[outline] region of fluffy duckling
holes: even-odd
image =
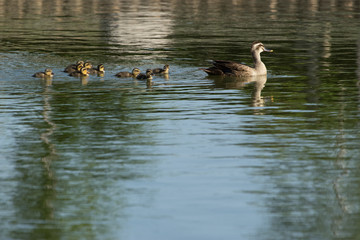
[[[72,69],[69,69],[68,72],[70,74],[76,72],[80,72],[81,71],[81,67],[82,68],[85,66],[81,63],[80,62],[77,66],[76,64],[76,67]]]
[[[70,73],[76,71],[76,67],[79,65],[84,65],[84,61],[78,61],[74,64],[71,64],[67,66],[64,70],[64,72]]]
[[[92,64],[89,62],[85,62],[84,65],[84,67],[88,69],[92,69]]]
[[[117,77],[131,77],[135,78],[140,74],[140,70],[138,68],[134,68],[131,73],[129,72],[120,72],[115,75]]]
[[[44,78],[50,78],[54,76],[54,74],[51,69],[46,68],[44,72],[38,72],[33,75],[33,77]]]
[[[153,73],[152,69],[147,69],[145,74],[142,73],[137,76],[136,78],[140,80],[152,80],[152,77]]]
[[[89,69],[89,73],[92,74],[103,74],[105,73],[105,69],[103,64],[99,64],[96,68],[93,68]]]
[[[87,68],[83,67],[82,67],[79,72],[73,72],[68,75],[75,77],[80,77],[89,76],[89,73]]]
[[[153,74],[168,74],[169,72],[169,65],[167,64],[162,68],[157,68],[152,70],[153,72]]]

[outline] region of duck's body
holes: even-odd
[[[133,74],[130,72],[120,72],[115,75],[115,76],[120,78],[133,77]]]
[[[89,73],[92,74],[103,74],[105,73],[105,69],[103,64],[99,64],[96,68],[93,68],[89,69]]]
[[[156,68],[152,70],[153,74],[168,74],[169,72],[169,65],[167,64],[162,68]]]
[[[152,80],[152,76],[153,74],[152,69],[147,69],[145,75],[144,73],[140,73],[136,78],[139,80]]]
[[[82,61],[78,61],[74,64],[71,64],[67,66],[64,70],[64,72],[71,73],[71,72],[75,72],[78,65],[84,65],[84,62]]]
[[[88,69],[84,67],[83,66],[80,70],[80,71],[73,72],[69,74],[69,76],[78,77],[84,77],[89,75]]]
[[[51,69],[45,69],[45,71],[43,72],[38,72],[34,74],[33,73],[33,77],[42,78],[50,78],[54,76],[54,74]]]
[[[254,66],[252,67],[242,64],[230,61],[216,60],[213,63],[214,66],[206,69],[202,68],[201,70],[205,71],[208,75],[216,75],[236,77],[241,77],[256,76],[267,75],[267,70],[265,64],[261,60],[260,53],[264,51],[268,52],[272,52],[274,50],[267,50],[261,42],[254,42],[252,45],[251,50]]]
[[[131,71],[133,72],[120,72],[115,75],[116,77],[123,78],[127,78],[131,77],[135,78],[140,74],[140,70],[137,68],[135,68]]]

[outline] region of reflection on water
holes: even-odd
[[[356,239],[359,234],[360,210],[359,173],[360,50],[359,1],[297,1],[247,1],[243,0],[221,1],[153,1],[99,0],[83,1],[18,1],[0,0],[0,68],[2,72],[0,79],[0,190],[0,205],[1,237],[5,239],[244,239]],[[260,40],[275,51],[271,57],[263,56],[270,75],[243,79],[207,77],[199,68],[207,65],[208,60],[221,59],[251,63],[248,45],[255,40]],[[137,67],[144,71],[148,68],[162,67],[167,62],[171,69],[169,76],[155,76],[151,84],[131,79],[119,79],[113,76],[116,72]],[[105,64],[106,75],[74,78],[62,72],[65,66],[80,59]],[[52,80],[34,79],[31,74],[50,66],[56,74]]]
[[[237,89],[241,89],[251,84],[253,85],[252,100],[251,106],[256,107],[264,107],[265,105],[265,100],[261,95],[261,93],[264,87],[267,80],[267,76],[265,75],[261,75],[263,76],[253,76],[240,78],[226,77],[207,77],[210,79],[214,79],[215,86],[216,88]]]
[[[48,81],[50,79],[46,80],[46,84],[43,95],[44,104],[43,109],[43,115],[44,121],[50,126],[47,130],[40,135],[40,138],[46,146],[48,153],[44,156],[41,159],[45,171],[45,175],[47,179],[45,186],[44,184],[45,189],[44,190],[49,192],[44,202],[44,206],[46,210],[47,216],[44,217],[44,219],[49,219],[49,220],[54,218],[53,207],[52,199],[54,198],[55,184],[55,177],[53,172],[51,168],[52,163],[56,158],[56,150],[55,146],[50,139],[56,129],[56,124],[51,121],[51,106],[50,104],[51,96],[48,91],[49,91],[49,86]]]
[[[122,12],[120,11],[110,19],[108,24],[109,30],[109,39],[110,43],[115,44],[131,46],[141,46],[142,48],[149,49],[158,48],[163,46],[167,46],[170,42],[170,39],[166,38],[172,33],[172,19],[169,19],[166,13],[154,9],[145,15],[141,15],[138,11],[132,12]]]

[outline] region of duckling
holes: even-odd
[[[145,74],[142,73],[137,76],[136,78],[140,80],[152,80],[152,76],[153,74],[152,69],[147,69]]]
[[[84,67],[88,69],[92,69],[92,64],[89,62],[85,62],[84,65]]]
[[[46,68],[44,72],[38,72],[34,74],[33,73],[33,77],[44,78],[50,78],[54,76],[54,74],[51,69]]]
[[[82,68],[85,66],[81,63],[80,62],[77,66],[76,64],[76,67],[68,70],[69,75],[70,74],[76,72],[80,72],[81,71],[81,67]]]
[[[267,75],[267,70],[265,64],[261,60],[260,53],[264,52],[273,52],[273,50],[266,49],[262,43],[258,41],[252,42],[251,51],[254,64],[254,67],[250,67],[246,65],[230,61],[216,60],[213,63],[214,66],[206,69],[202,68],[200,69],[211,75],[219,75],[226,76],[241,77],[256,76]]]
[[[103,64],[99,64],[96,68],[93,68],[89,69],[89,73],[92,74],[103,74],[105,73],[105,69]]]
[[[135,78],[140,74],[140,70],[138,68],[134,68],[131,73],[129,72],[120,72],[115,75],[117,77],[131,77]]]
[[[83,67],[82,67],[79,72],[73,72],[69,74],[69,76],[78,77],[90,76],[89,75],[89,73],[87,68]]]
[[[152,70],[153,72],[153,74],[168,74],[169,72],[169,66],[167,63],[162,69],[160,68],[156,68]]]
[[[70,73],[76,70],[76,67],[79,65],[84,65],[84,61],[78,61],[74,64],[71,64],[67,66],[64,70],[64,72]]]

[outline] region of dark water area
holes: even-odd
[[[360,162],[360,1],[273,0],[269,1],[216,0],[170,1],[58,1],[18,1],[0,0],[0,147],[0,239],[278,239],[360,239]],[[268,70],[267,76],[244,79],[210,77],[198,68],[210,66],[213,59],[233,60],[251,65],[250,45],[258,39],[274,53],[261,53]],[[79,79],[67,75],[62,69],[79,60],[105,64],[106,75]],[[120,79],[114,76],[117,72],[159,67],[170,64],[170,76],[155,76],[151,86],[142,81],[129,78]],[[56,75],[51,80],[33,78],[32,74],[50,67]]]

